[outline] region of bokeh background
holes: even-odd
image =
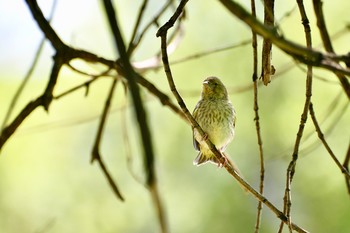
[[[131,101],[125,94],[122,86],[118,85],[101,147],[101,153],[126,200],[124,204],[116,199],[97,164],[89,163],[100,116],[112,79],[102,78],[91,86],[87,97],[83,89],[53,102],[48,113],[39,108],[29,117],[2,149],[0,156],[0,232],[8,233],[27,232],[82,232],[86,233],[123,232],[160,232],[150,195],[142,183],[143,178],[142,152],[132,109],[120,110]],[[236,181],[222,169],[209,165],[194,167],[191,162],[195,157],[190,126],[146,91],[142,92],[154,141],[159,188],[171,232],[253,232],[256,218],[257,200],[242,191]],[[259,158],[254,119],[252,81],[252,50],[250,44],[177,64],[172,66],[175,82],[189,109],[193,109],[199,98],[202,80],[209,75],[219,76],[227,86],[238,117],[235,139],[226,151],[237,164],[248,182],[257,189],[259,184]],[[305,72],[290,58],[274,47],[273,62],[277,72],[269,86],[259,86],[260,119],[266,167],[265,196],[282,210],[286,170],[290,160],[305,97]],[[307,123],[292,188],[292,218],[295,223],[312,232],[350,232],[350,203],[343,176],[316,137],[310,118]],[[0,122],[4,119],[12,98],[31,63],[42,36],[24,1],[0,1]],[[197,1],[188,2],[185,25],[185,36],[180,45],[169,59],[173,61],[198,53],[239,43],[251,37],[251,30],[232,16],[216,1]],[[98,1],[58,0],[52,24],[62,40],[75,47],[84,49],[110,59],[117,57],[101,5]],[[334,75],[323,70],[315,69],[315,73],[323,79],[315,79],[312,99],[319,122],[332,149],[342,163],[348,146],[350,136],[348,101]],[[341,54],[349,52],[350,32],[344,29],[350,22],[349,14],[350,2],[325,0],[324,5],[327,24],[331,35],[343,31],[334,40],[335,50]],[[15,114],[29,101],[40,95],[45,87],[51,69],[53,49],[47,42],[38,64],[15,109]],[[304,44],[304,35],[296,2],[276,2],[276,17],[285,38]],[[130,36],[141,1],[119,1],[115,2],[126,41]],[[152,27],[132,60],[141,61],[154,55],[160,49],[160,40],[154,36],[158,28]],[[55,95],[88,79],[65,68],[61,73]],[[276,232],[280,221],[264,206],[262,219],[261,232]],[[146,78],[171,96],[163,69],[145,73]],[[320,41],[311,3],[305,1],[313,36],[313,44],[319,47]],[[144,24],[158,11],[165,1],[154,0],[149,3]],[[126,125],[132,151],[128,157],[123,129]],[[84,70],[101,71],[101,67],[93,67],[77,61],[76,65]],[[38,1],[47,16],[53,1]],[[162,25],[173,12],[169,12],[158,21]],[[262,2],[257,1],[258,16],[262,16]],[[249,10],[249,3],[241,1]]]

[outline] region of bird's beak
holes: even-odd
[[[208,85],[209,83],[206,79],[204,82],[203,80],[203,85]]]

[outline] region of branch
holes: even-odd
[[[259,113],[258,98],[258,79],[257,75],[258,63],[258,52],[257,37],[256,33],[252,30],[252,37],[253,59],[253,72],[254,94],[254,101],[255,123],[257,135],[257,140],[259,149],[260,169],[260,180],[259,191],[262,196],[264,192],[264,177],[265,175],[264,160],[262,143],[262,139],[260,129]],[[262,212],[263,203],[260,201],[258,203],[257,210],[257,214],[255,228],[255,233],[258,233],[260,228]],[[252,14],[255,18],[256,16],[255,0],[251,0],[251,6]],[[264,59],[264,54],[262,54],[262,59]]]
[[[45,37],[49,40],[56,51],[63,49],[66,46],[59,37],[47,21],[38,5],[36,0],[26,0],[27,4],[30,9],[32,13],[32,15],[43,33],[44,33]]]
[[[165,215],[163,207],[161,204],[158,191],[154,166],[154,156],[152,140],[151,134],[148,125],[146,112],[145,112],[139,91],[139,88],[136,82],[136,73],[131,65],[128,57],[123,39],[121,35],[119,27],[113,5],[111,0],[103,0],[105,11],[107,15],[111,30],[113,34],[116,47],[120,56],[120,61],[122,64],[122,66],[125,70],[125,77],[128,81],[128,83],[132,97],[133,102],[135,109],[135,113],[139,127],[141,138],[143,143],[144,157],[144,163],[145,169],[147,173],[147,185],[150,190],[152,196],[154,200],[158,200],[155,203],[160,223],[161,229],[163,233],[168,232],[167,228],[167,224],[165,220]]]
[[[347,171],[349,174],[349,170],[350,156],[350,142],[349,145],[345,158],[343,165],[343,166]],[[350,194],[350,179],[346,177],[345,176],[345,180],[348,191],[349,196]]]
[[[10,106],[3,121],[1,128],[2,131],[10,118],[14,108],[15,107],[20,96],[24,88],[28,82],[36,66],[42,51],[46,39],[44,36],[41,40],[32,63],[24,78],[11,101]],[[52,4],[48,22],[50,22],[52,19],[56,6],[57,0],[54,0]]]
[[[264,85],[269,85],[267,84],[271,81],[271,77],[275,72],[274,68],[271,63],[272,57],[271,58],[272,52],[272,44],[270,40],[266,38],[264,38],[263,43],[262,56],[262,60],[261,77],[263,81]],[[274,27],[274,0],[265,0],[264,3],[264,24],[268,27]],[[253,15],[251,15],[255,18],[257,17]]]
[[[289,221],[288,222],[288,226],[291,233],[292,231],[291,217],[290,215],[292,202],[291,201],[291,184],[294,176],[296,165],[298,158],[299,149],[301,140],[303,135],[304,129],[307,119],[309,106],[311,102],[312,90],[312,76],[313,74],[312,65],[309,64],[307,67],[306,88],[305,101],[296,138],[293,152],[291,161],[287,169],[286,184],[284,199],[284,213],[288,217]],[[312,49],[311,31],[309,23],[303,3],[303,0],[297,0],[298,6],[300,12],[302,23],[304,27],[307,48]],[[283,222],[281,222],[279,232],[282,232],[283,226]]]
[[[107,169],[101,157],[101,155],[99,151],[100,145],[105,124],[109,111],[115,88],[117,83],[117,79],[114,79],[112,84],[107,98],[105,104],[101,117],[95,141],[92,152],[91,163],[92,163],[96,160],[97,160],[99,164],[113,191],[119,200],[124,201],[124,199],[119,190],[115,182],[110,174]]]
[[[132,34],[127,51],[128,56],[130,57],[131,54],[136,47],[137,45],[137,43],[134,43],[134,41],[136,37],[137,32],[140,26],[140,24],[142,20],[142,18],[145,12],[146,7],[148,3],[148,0],[143,0],[143,2],[140,8],[136,22],[133,30]]]
[[[207,137],[204,137],[205,134],[193,117],[187,108],[182,98],[178,92],[174,83],[168,58],[167,49],[167,32],[174,24],[177,19],[180,15],[184,8],[188,0],[182,0],[176,10],[172,17],[159,29],[157,33],[157,37],[161,37],[161,45],[162,57],[164,68],[165,73],[171,90],[177,100],[179,105],[186,116],[190,122],[193,128],[195,128],[204,139],[211,151],[212,151],[219,161],[221,161],[223,165],[228,172],[233,177],[256,198],[263,203],[275,213],[278,218],[287,223],[289,221],[287,217],[262,195],[254,189],[243,179],[241,177],[232,166],[230,163],[226,163],[224,158]],[[292,228],[299,232],[308,232],[292,222]]]
[[[35,101],[30,101],[10,124],[1,131],[0,140],[0,150],[6,142],[13,134],[17,129],[22,122],[38,107],[43,105],[43,96],[41,96],[34,100]]]
[[[306,64],[327,69],[331,71],[345,75],[350,76],[350,69],[340,66],[337,62],[341,60],[342,61],[346,62],[350,60],[350,54],[340,56],[330,53],[323,53],[319,51],[314,50],[310,48],[302,46],[286,39],[279,35],[275,28],[268,27],[264,25],[245,10],[242,6],[235,2],[230,0],[220,0],[221,3],[233,14],[245,23],[255,32],[261,36],[265,38],[270,39],[272,43],[281,49],[281,50],[290,55],[294,58]],[[350,97],[350,88],[347,86],[342,86],[349,99]]]
[[[322,4],[323,3],[319,0],[313,0],[313,4],[316,17],[317,21],[317,23],[324,47],[325,48],[327,52],[334,54],[335,53],[332,44],[326,25],[323,13]],[[335,73],[339,80],[345,92],[350,92],[350,85],[348,80],[345,76],[344,74],[339,73]],[[346,64],[350,64],[347,61]]]
[[[59,72],[63,64],[61,59],[57,56],[55,56],[55,61],[52,68],[50,76],[49,81],[45,90],[44,93],[35,100],[28,103],[11,123],[7,126],[1,131],[0,140],[0,150],[6,142],[13,134],[26,118],[37,108],[41,106],[47,111],[51,102],[53,98],[53,90],[57,80]]]
[[[313,104],[311,102],[309,108],[311,118],[312,118],[317,134],[319,138],[330,155],[331,157],[339,168],[342,173],[344,174],[345,178],[350,180],[350,176],[349,172],[339,161],[330,147],[324,137],[324,135],[319,125],[313,108]]]

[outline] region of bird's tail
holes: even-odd
[[[218,160],[214,155],[212,156],[206,156],[201,152],[199,152],[199,153],[193,162],[193,165],[199,166],[204,164],[208,162],[210,162],[214,164],[218,165],[220,164]]]

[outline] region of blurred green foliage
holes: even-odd
[[[131,232],[159,232],[159,226],[149,193],[133,176],[143,177],[142,152],[131,107],[125,112],[120,110],[129,100],[120,84],[117,88],[101,146],[101,153],[126,200],[123,204],[114,196],[97,164],[90,164],[91,151],[97,129],[99,116],[102,111],[111,80],[104,78],[91,85],[87,98],[83,89],[52,103],[49,113],[40,108],[31,115],[2,149],[0,156],[0,232],[10,233],[25,232],[82,232],[86,233]],[[237,184],[224,170],[211,165],[193,167],[192,162],[196,155],[192,145],[191,128],[177,116],[146,91],[143,94],[155,145],[158,179],[162,200],[165,206],[171,232],[254,232],[257,201],[249,195],[244,193]],[[247,91],[236,91],[252,84],[252,47],[248,45],[218,53],[172,66],[175,82],[191,112],[199,97],[202,81],[206,76],[215,75],[221,78],[230,91],[230,96],[238,115],[236,137],[227,150],[231,158],[237,163],[248,182],[257,188],[259,184],[259,161],[253,110],[253,93],[251,88]],[[291,156],[305,98],[305,72],[299,69],[289,57],[274,48],[273,53],[273,64],[278,71],[269,86],[259,88],[260,119],[266,163],[265,196],[278,207],[282,209],[286,170]],[[314,134],[302,143],[302,149],[317,145],[312,151],[301,151],[292,188],[292,218],[295,223],[312,232],[349,232],[350,203],[343,176]],[[9,17],[8,21],[0,26],[0,30],[8,32],[2,39],[0,91],[0,121],[4,118],[12,97],[29,65],[41,35],[27,10],[24,2],[8,4],[1,2],[1,12],[18,7],[24,14],[1,14],[0,18]],[[185,22],[185,37],[176,52],[169,57],[173,61],[200,52],[237,43],[250,38],[251,30],[230,15],[217,1],[190,1],[187,6],[187,18]],[[64,41],[76,47],[83,48],[109,58],[115,58],[112,42],[104,18],[104,14],[95,1],[78,1],[72,5],[70,1],[59,1],[53,25]],[[336,123],[330,132],[326,133],[326,138],[337,156],[342,162],[348,145],[350,136],[348,102],[344,95],[332,102],[342,90],[333,74],[316,69],[315,73],[327,80],[314,79],[313,100],[316,113],[323,130]],[[45,86],[51,66],[52,49],[47,44],[39,64],[16,109],[16,113],[30,100],[39,95]],[[294,2],[276,4],[276,18],[281,20],[280,27],[285,37],[304,44],[304,36],[297,9],[287,17],[282,17],[296,6]],[[330,33],[334,34],[346,26],[350,1],[324,1],[326,17]],[[115,1],[125,36],[129,37],[140,1]],[[154,27],[138,50],[135,59],[141,60],[151,56],[160,48],[160,40],[155,37],[156,27]],[[65,69],[60,76],[56,94],[85,81],[85,77]],[[264,206],[262,219],[261,232],[276,232],[280,221]],[[163,70],[148,72],[146,78],[171,96]],[[128,167],[126,149],[122,132],[122,114],[126,114],[126,121],[131,147],[131,171]],[[340,54],[348,52],[349,32],[335,41],[335,48]],[[305,1],[316,46],[320,41],[314,19],[311,3]],[[149,20],[155,11],[160,8],[158,1],[152,1],[145,17]],[[306,124],[305,135],[313,134],[314,128],[310,118]],[[86,12],[77,18],[76,13],[84,3]],[[257,1],[259,17],[262,15],[261,3]],[[279,76],[280,71],[291,65],[291,69]],[[165,22],[171,11],[159,21]],[[31,30],[24,38],[27,28]],[[343,108],[345,113],[340,115]]]

